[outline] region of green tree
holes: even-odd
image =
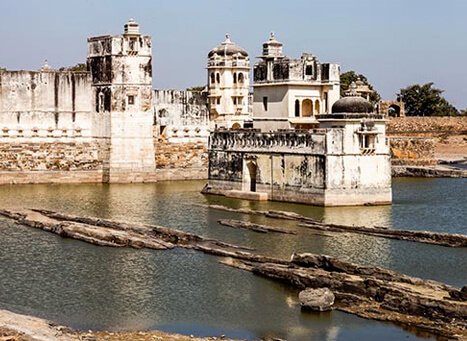
[[[340,77],[340,94],[342,98],[349,89],[351,83],[359,80],[369,87],[369,89],[373,91],[370,95],[370,100],[373,104],[377,104],[380,101],[381,97],[380,95],[368,81],[367,77],[362,74],[358,74],[354,71],[348,71],[341,74]]]
[[[403,89],[401,89],[398,95],[398,99],[404,102],[406,114],[408,116],[454,116],[459,115],[459,111],[442,96],[443,90],[433,87],[434,83],[430,82],[422,85],[417,84],[411,85]]]
[[[461,117],[462,116],[467,116],[467,108],[462,110],[460,112]]]
[[[84,63],[79,63],[73,66],[65,67],[63,67],[59,68],[59,71],[65,71],[78,72],[82,72],[87,71],[87,65]]]
[[[5,71],[7,71],[7,69],[2,67],[0,67],[0,72]]]

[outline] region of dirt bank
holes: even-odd
[[[83,332],[76,331],[64,326],[57,325],[50,321],[30,316],[18,314],[5,310],[0,310],[0,340],[3,341],[105,341],[155,341],[159,340],[170,341],[199,341],[222,340],[232,341],[231,339],[227,339],[222,336],[216,337],[200,338],[176,334],[167,333],[159,331],[136,331],[130,332],[90,331]]]

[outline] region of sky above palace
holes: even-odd
[[[154,87],[179,89],[206,84],[206,64],[207,52],[224,40],[225,33],[230,33],[232,40],[247,50],[253,64],[261,53],[261,46],[272,30],[283,45],[286,56],[298,58],[302,52],[312,52],[322,62],[335,62],[340,64],[343,71],[354,70],[365,75],[386,100],[394,98],[399,89],[415,83],[434,82],[436,87],[444,89],[446,98],[459,109],[467,108],[467,0],[461,0],[319,0],[172,0],[168,1],[158,0],[0,0],[0,34],[2,38],[0,50],[0,67],[16,70],[37,70],[46,58],[52,67],[69,66],[86,61],[86,37],[108,34],[120,34],[126,21],[132,17],[140,24],[142,33],[153,36]]]

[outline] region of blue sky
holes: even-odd
[[[142,32],[153,36],[154,72],[154,88],[183,88],[206,83],[205,66],[208,51],[222,41],[226,32],[230,33],[233,40],[248,51],[252,60],[261,53],[261,45],[268,37],[270,31],[274,31],[278,39],[283,42],[285,54],[298,58],[302,52],[312,52],[323,62],[338,62],[344,70],[355,70],[366,75],[384,98],[393,98],[399,89],[410,84],[433,81],[437,87],[444,89],[446,98],[460,109],[467,107],[467,0],[336,0],[332,1],[296,0],[197,0],[131,0],[0,0],[0,65],[9,69],[38,69],[46,58],[53,67],[73,65],[86,59],[86,37],[104,34],[119,34],[128,18],[133,17],[140,23]]]

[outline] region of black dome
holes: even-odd
[[[368,101],[362,97],[358,96],[350,96],[348,97],[344,97],[335,102],[332,107],[332,113],[373,113],[374,109],[372,104]]]

